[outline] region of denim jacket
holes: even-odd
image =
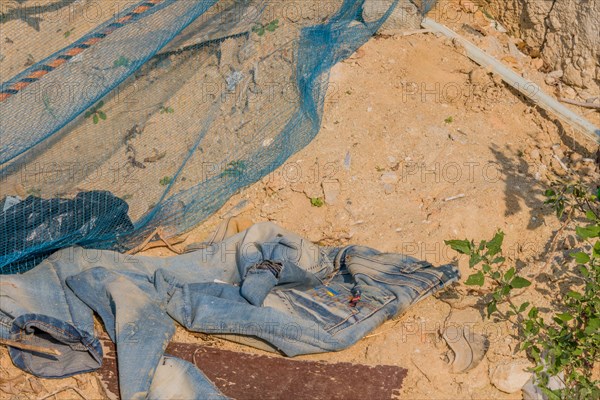
[[[459,279],[458,270],[451,264],[436,268],[427,263],[399,254],[382,253],[366,247],[352,246],[341,248],[320,247],[271,223],[261,223],[224,241],[194,252],[168,258],[124,255],[116,252],[84,249],[76,247],[61,250],[32,270],[20,275],[0,276],[0,337],[59,350],[62,355],[54,357],[10,347],[10,355],[17,366],[37,376],[58,378],[93,370],[102,364],[102,350],[93,328],[93,310],[100,316],[110,337],[117,345],[121,398],[164,398],[170,395],[189,398],[223,398],[218,390],[196,367],[163,353],[175,330],[174,320],[192,331],[229,335],[234,338],[252,337],[266,343],[287,356],[340,350],[349,347],[385,321],[402,313],[411,305]]]

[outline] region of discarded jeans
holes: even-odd
[[[288,356],[340,350],[352,345],[385,321],[405,311],[408,307],[459,278],[458,270],[450,265],[434,268],[430,264],[399,254],[388,254],[360,246],[337,248],[320,247],[271,223],[260,223],[224,241],[194,252],[169,258],[130,256],[104,250],[88,250],[76,247],[61,250],[24,275],[1,276],[0,337],[60,350],[62,355],[54,358],[10,347],[10,355],[17,366],[38,376],[53,377],[66,376],[95,369],[101,364],[100,344],[93,334],[92,310],[99,314],[111,338],[117,345],[120,388],[123,399],[160,397],[159,393],[177,393],[176,379],[168,379],[156,369],[164,359],[163,353],[174,331],[174,320],[191,330],[208,333],[243,335],[261,339]],[[196,383],[197,398],[220,396],[212,384],[195,368],[187,366],[188,380]]]
[[[74,199],[43,199],[31,196],[20,202],[15,203],[0,213],[0,274],[23,272],[32,268],[55,251],[59,249],[77,244],[85,247],[87,242],[94,239],[96,248],[102,241],[103,235],[112,240],[113,236],[133,231],[133,225],[128,216],[128,206],[126,202],[105,191],[80,192]],[[109,239],[103,249],[116,249]]]

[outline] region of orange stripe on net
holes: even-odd
[[[28,74],[27,78],[33,79],[37,79],[42,77],[48,73],[48,71],[44,70],[33,71],[29,76]]]
[[[82,44],[89,45],[93,45],[101,41],[103,39],[101,38],[92,38],[87,40]]]
[[[67,60],[59,58],[60,59],[56,59],[48,63],[46,64],[51,67],[56,68],[60,66],[66,62]]]
[[[0,93],[0,102],[2,102],[10,97],[12,95],[9,93]]]
[[[13,84],[11,88],[11,89],[16,90],[21,90],[27,87],[30,83],[31,82],[18,82],[14,84]]]
[[[151,7],[146,5],[142,5],[134,9],[132,12],[136,14],[139,14],[144,12],[151,8]]]
[[[121,18],[116,21],[118,23],[123,23],[127,22],[132,19],[132,17],[131,15],[127,15]]]
[[[85,49],[75,47],[66,52],[65,55],[72,56],[74,56],[79,54]]]

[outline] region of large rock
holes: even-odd
[[[379,34],[389,35],[398,34],[407,31],[419,29],[422,19],[422,15],[415,5],[408,0],[400,0],[393,12],[378,31]],[[372,22],[377,20],[384,16],[393,3],[393,0],[367,0],[363,6],[363,19],[367,22]]]
[[[511,34],[522,39],[535,50],[541,52],[541,56],[552,70],[564,70],[562,80],[569,85],[586,88],[598,93],[600,82],[600,30],[599,26],[600,16],[600,1],[551,1],[529,0],[486,0],[486,10],[508,28]]]
[[[520,391],[532,376],[532,373],[525,370],[532,365],[527,360],[521,359],[498,365],[490,369],[490,379],[493,385],[500,390],[506,393],[514,393]]]

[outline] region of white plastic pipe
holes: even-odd
[[[428,18],[423,18],[422,27],[439,33],[458,42],[465,48],[467,56],[472,60],[483,67],[490,68],[492,72],[497,73],[506,83],[522,93],[542,108],[556,115],[572,126],[580,131],[593,141],[600,143],[600,129],[586,119],[575,113],[552,97],[547,94],[536,84],[524,78],[502,63],[479,48],[469,41],[447,27]]]

